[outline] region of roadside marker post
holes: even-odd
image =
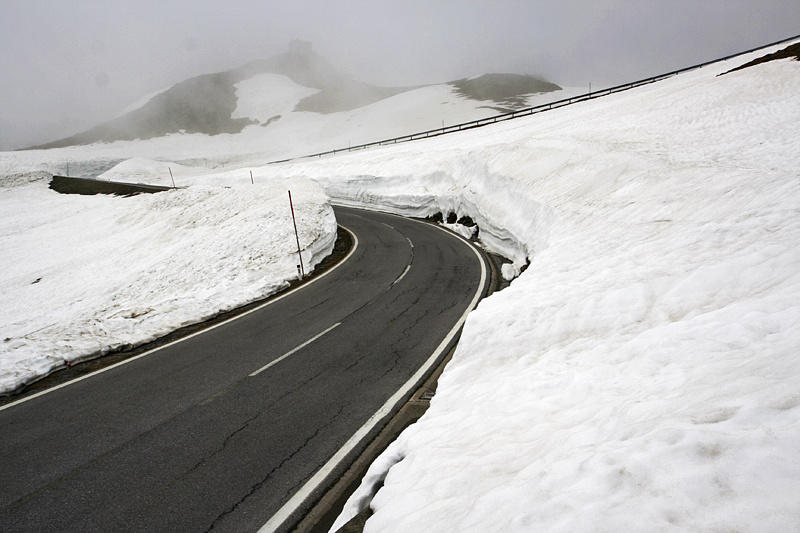
[[[296,238],[298,253],[299,260],[300,264],[298,266],[300,277],[301,280],[304,276],[304,271],[298,232],[296,224],[295,214],[293,208],[293,204],[292,200],[291,191],[288,191],[290,206],[292,217]]]

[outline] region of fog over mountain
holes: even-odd
[[[346,110],[373,102],[397,93],[402,89],[382,89],[357,81],[312,51],[312,43],[294,40],[286,53],[265,60],[251,62],[234,69],[222,72],[197,76],[178,83],[154,96],[140,107],[110,121],[73,136],[35,147],[48,148],[121,140],[147,139],[173,133],[202,133],[213,135],[224,133],[239,133],[245,126],[255,123],[251,118],[232,118],[237,105],[236,84],[258,74],[269,73],[284,75],[296,83],[320,91],[300,102],[297,109],[324,112]]]
[[[0,149],[7,150],[49,142],[81,132],[119,116],[133,101],[198,76],[229,71],[245,64],[282,54],[291,39],[312,41],[317,52],[357,80],[374,87],[403,87],[439,83],[501,72],[534,75],[562,86],[601,86],[626,82],[734,53],[797,34],[800,23],[796,0],[742,0],[718,1],[654,0],[640,3],[629,0],[527,2],[516,0],[481,2],[408,0],[334,3],[317,0],[301,0],[290,2],[244,0],[150,1],[53,0],[46,2],[0,1]]]
[[[153,96],[142,105],[110,121],[78,134],[30,148],[44,149],[122,140],[148,139],[174,133],[202,133],[210,135],[241,132],[243,128],[257,122],[251,118],[234,116],[238,101],[237,84],[260,74],[268,73],[286,76],[295,83],[316,91],[297,103],[294,110],[321,113],[329,113],[352,110],[415,88],[411,87],[386,88],[373,86],[356,80],[313,51],[312,42],[292,40],[286,52],[263,61],[255,61],[228,71],[197,76],[181,82]],[[526,107],[526,95],[558,91],[561,87],[528,75],[508,74],[488,74],[476,78],[459,80],[450,83],[457,95],[464,98],[488,102],[486,106],[501,112]]]

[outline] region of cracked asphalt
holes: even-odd
[[[0,410],[0,449],[3,455],[0,482],[0,531],[29,532],[258,531],[426,361],[460,318],[480,287],[481,264],[465,242],[431,225],[380,213],[336,208],[337,220],[357,236],[359,244],[351,257],[327,275],[255,311],[82,380]],[[287,530],[327,487],[321,486],[279,530]],[[294,350],[289,356],[252,377],[253,372]],[[338,326],[301,348],[297,348],[339,322]]]

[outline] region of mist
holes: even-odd
[[[118,115],[140,98],[196,75],[222,71],[284,52],[291,38],[312,41],[315,51],[362,81],[381,86],[405,86],[445,82],[495,72],[537,75],[562,86],[614,85],[681,68],[800,34],[800,10],[796,0],[739,0],[717,1],[690,0],[518,1],[350,1],[343,3],[303,0],[288,2],[240,0],[214,1],[34,1],[0,0],[0,150],[10,150],[47,142],[88,129]]]

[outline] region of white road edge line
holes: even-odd
[[[435,363],[457,333],[466,320],[468,314],[472,311],[479,301],[485,285],[487,274],[485,262],[476,248],[471,242],[456,234],[437,225],[439,229],[467,243],[478,258],[481,268],[481,279],[478,290],[470,304],[451,330],[420,369],[375,413],[364,424],[325,464],[315,475],[311,478],[259,529],[257,533],[274,533],[311,494],[336,468],[369,433],[377,424],[392,413],[394,409],[422,378]]]
[[[410,270],[411,264],[409,263],[403,272],[392,284],[392,287],[403,279],[403,278],[408,272]],[[414,247],[414,245],[410,238],[404,236],[413,251]],[[392,226],[384,222],[380,223],[386,226],[395,231],[398,231]],[[413,258],[413,252],[412,253],[412,260]],[[398,216],[397,214],[393,216]]]
[[[411,263],[409,263],[403,272],[392,284],[392,286],[393,286],[402,280],[405,275],[407,274],[411,267]]]
[[[407,274],[410,269],[412,265],[410,262],[406,267],[403,272],[392,284],[392,286],[393,286],[402,280],[405,275]],[[412,262],[414,256],[413,252],[414,246],[412,241],[407,237],[405,237],[409,244],[412,250]]]
[[[254,377],[300,350],[310,344],[335,328],[339,326],[342,322],[338,322],[295,348],[269,363],[249,375],[250,377]]]
[[[358,247],[359,242],[357,236],[351,231],[344,226],[338,225],[343,229],[349,233],[353,239],[353,245],[349,253],[338,263],[328,270],[312,280],[268,301],[261,305],[241,314],[177,340],[166,344],[102,369],[45,390],[0,407],[0,411],[4,410],[68,386],[139,359],[163,349],[191,338],[216,328],[268,306],[319,280],[335,270],[349,259]]]

